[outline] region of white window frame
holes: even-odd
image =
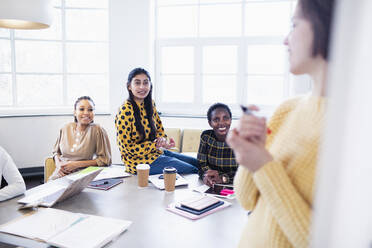
[[[75,7],[66,7],[65,0],[61,0],[61,5],[55,8],[60,9],[61,13],[61,40],[51,39],[23,38],[15,38],[14,30],[9,29],[10,33],[9,37],[0,37],[0,39],[9,40],[11,45],[11,72],[0,72],[0,74],[11,75],[12,99],[12,105],[0,106],[0,117],[15,116],[33,116],[56,115],[70,115],[72,111],[71,104],[68,103],[67,94],[67,77],[71,75],[102,75],[107,77],[107,83],[109,88],[109,73],[67,73],[66,44],[77,43],[92,43],[96,44],[101,43],[109,45],[109,36],[106,41],[86,40],[70,40],[66,39],[66,10],[72,9],[75,10],[105,10],[109,14],[109,8]],[[21,72],[16,72],[16,66],[15,43],[17,41],[33,41],[56,42],[60,42],[62,49],[62,73],[45,73],[29,72],[25,73]],[[31,107],[19,106],[17,103],[17,85],[16,76],[19,75],[62,75],[63,99],[62,105],[58,106],[36,106]],[[110,98],[108,94],[107,99],[107,103],[103,106],[96,106],[95,114],[109,114],[110,110]]]
[[[208,38],[204,37],[178,38],[157,38],[157,25],[158,7],[171,6],[171,5],[158,5],[156,0],[154,7],[154,29],[155,37],[154,46],[155,54],[154,63],[155,78],[154,89],[155,97],[159,111],[168,116],[204,116],[210,104],[202,104],[202,97],[203,93],[202,84],[202,66],[203,62],[202,60],[203,46],[216,46],[221,45],[236,46],[238,50],[238,66],[236,75],[237,77],[236,93],[238,104],[229,104],[235,117],[240,114],[240,109],[239,104],[247,104],[247,75],[253,76],[247,73],[246,58],[248,45],[282,45],[286,36],[249,36],[227,37],[218,37]],[[161,95],[161,91],[163,86],[161,80],[161,50],[165,47],[183,46],[194,47],[194,74],[187,74],[195,76],[194,83],[194,101],[191,103],[176,103],[162,102]],[[283,97],[286,98],[296,95],[298,93],[293,88],[290,81],[288,62],[286,61],[284,70],[285,74],[277,74],[284,77]],[[240,1],[232,4],[242,3],[242,32],[244,35],[245,25],[245,9],[246,1]],[[276,106],[272,105],[259,105],[262,112],[266,115],[270,114]],[[311,89],[311,84],[307,83],[301,88],[300,92],[305,92]],[[291,0],[266,0],[266,2],[291,2]],[[173,6],[195,6],[195,4],[178,4]],[[293,11],[296,2],[292,0],[291,7]],[[202,4],[199,1],[199,5],[213,5],[212,3]],[[249,1],[249,3],[256,2],[261,3],[265,1]],[[275,76],[275,74],[265,75],[266,76]],[[187,75],[185,74],[174,74],[177,75]],[[300,79],[306,81],[309,79]]]

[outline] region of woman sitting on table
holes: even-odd
[[[240,241],[240,247],[286,247],[309,247],[309,234],[313,209],[314,186],[319,149],[325,116],[326,102],[325,93],[329,53],[329,44],[334,0],[299,0],[292,21],[292,30],[283,43],[288,47],[290,70],[294,75],[307,74],[313,79],[312,93],[306,96],[298,97],[286,101],[280,105],[268,123],[269,131],[266,126],[266,119],[257,117],[253,114],[244,114],[237,127],[230,132],[227,139],[228,144],[233,148],[240,166],[234,181],[237,198],[245,209],[252,211]],[[252,106],[250,110],[258,110]]]
[[[211,186],[216,183],[220,183],[229,184],[233,183],[233,179],[238,167],[233,150],[228,146],[225,140],[231,125],[232,117],[231,111],[227,105],[220,103],[216,103],[209,108],[207,113],[208,123],[212,129],[204,131],[201,135],[199,148],[197,157],[199,168],[199,174],[205,184]]]
[[[152,85],[149,73],[144,68],[135,68],[128,74],[127,89],[130,96],[120,108],[115,120],[115,124],[117,131],[117,142],[121,155],[122,160],[126,166],[127,172],[134,174],[136,173],[136,166],[139,164],[150,164],[150,174],[159,174],[163,173],[163,168],[169,166],[175,167],[180,174],[187,173],[197,173],[197,159],[166,150],[175,146],[175,142],[171,137],[168,141],[161,121],[152,98]]]
[[[3,201],[14,197],[24,193],[26,189],[25,184],[25,183],[15,164],[9,154],[1,147],[0,148],[0,186],[1,184],[2,178],[3,176],[8,185],[3,188],[0,189],[0,201]]]
[[[53,157],[56,165],[56,169],[50,179],[55,179],[66,175],[86,167],[93,166],[103,166],[111,164],[111,152],[110,143],[106,132],[102,127],[97,124],[93,123],[94,119],[94,109],[95,105],[92,99],[88,96],[83,96],[78,98],[74,105],[74,122],[65,125],[60,131],[59,136],[53,150]]]

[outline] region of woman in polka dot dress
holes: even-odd
[[[89,166],[103,166],[111,164],[111,152],[110,143],[106,131],[97,124],[93,123],[94,117],[94,101],[88,96],[83,96],[78,98],[74,105],[74,122],[69,123],[60,130],[59,136],[53,150],[53,157],[55,161],[56,168],[50,179],[55,179],[64,176],[73,172]]]
[[[177,153],[166,150],[175,146],[175,141],[171,138],[167,140],[162,123],[158,114],[155,104],[152,99],[152,85],[149,73],[144,68],[135,68],[128,74],[127,89],[130,96],[120,108],[115,120],[115,124],[117,132],[117,142],[121,155],[122,161],[125,163],[127,172],[135,174],[137,165],[145,163],[150,165],[150,174],[161,174],[164,167],[171,166],[175,167],[179,173],[183,174],[188,173],[197,173],[197,159]]]

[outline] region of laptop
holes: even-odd
[[[51,207],[58,202],[60,202],[79,193],[101,172],[103,168],[93,167],[89,167],[83,170],[49,182],[26,191],[26,196],[17,202],[24,205],[19,208],[37,207],[38,206]]]

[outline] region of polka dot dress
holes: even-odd
[[[141,138],[139,133],[136,128],[135,123],[134,110],[132,104],[127,100],[120,108],[115,120],[115,124],[117,132],[117,142],[121,155],[121,160],[125,163],[127,172],[134,174],[136,173],[136,165],[144,163],[150,164],[156,160],[163,152],[156,148],[156,143],[149,140],[150,131],[151,131],[150,125],[147,119],[147,114],[143,103],[137,105],[140,109],[141,123],[144,128],[145,134],[145,139],[140,143]],[[154,103],[153,104],[153,117],[156,130],[156,138],[161,137],[165,137],[164,129]]]

